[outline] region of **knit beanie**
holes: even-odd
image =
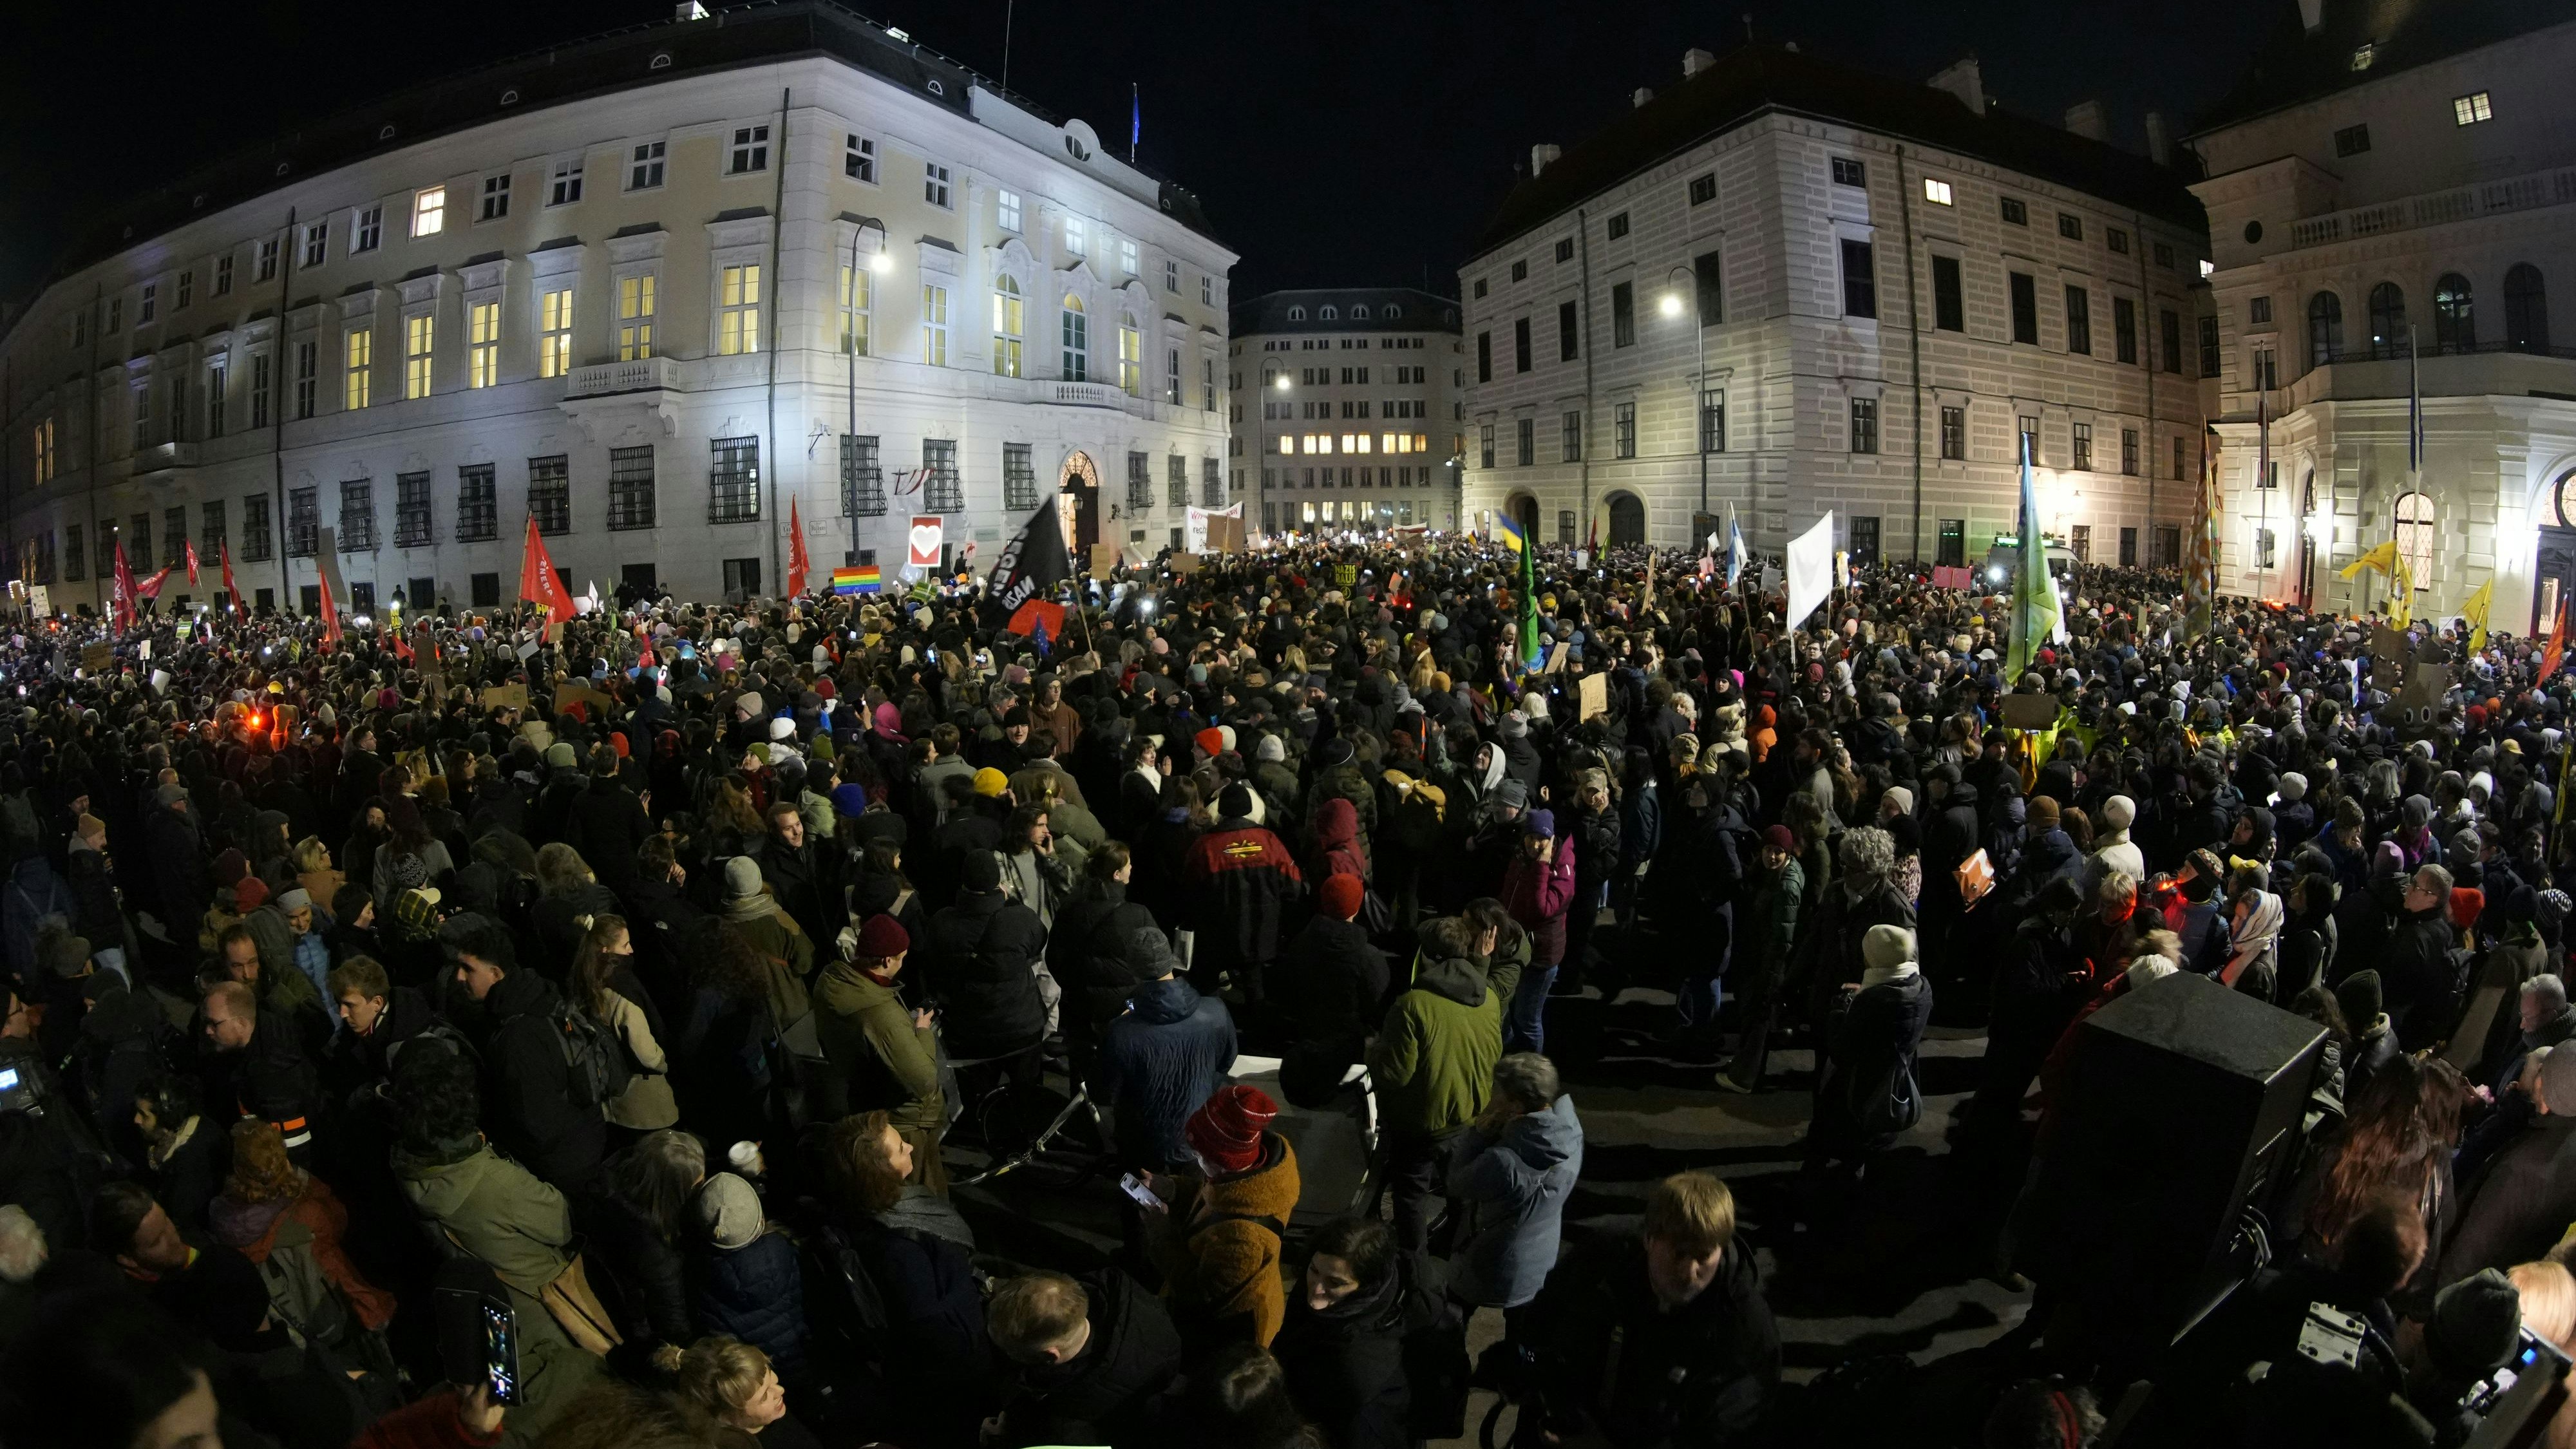
[[[1224,737],[1215,726],[1197,731],[1193,737],[1194,741],[1201,750],[1212,758],[1225,752]]]
[[[1898,926],[1881,924],[1871,927],[1863,938],[1863,956],[1865,967],[1876,970],[1886,970],[1915,960],[1916,940],[1914,932]]]
[[[2427,1356],[2447,1375],[2461,1380],[2481,1377],[2505,1362],[2515,1347],[2522,1321],[2519,1293],[2505,1273],[2492,1267],[2443,1288],[2435,1297],[2433,1315],[2424,1335]]]
[[[1286,756],[1285,742],[1280,736],[1273,734],[1264,734],[1258,742],[1255,752],[1256,760],[1263,762],[1284,763]]]
[[[1531,810],[1524,818],[1524,834],[1539,838],[1553,838],[1556,832],[1555,818],[1551,811],[1545,809]]]
[[[796,733],[795,723],[792,719],[782,716],[771,720],[769,727],[769,735],[772,741],[785,741],[792,740]]]
[[[908,932],[892,915],[881,913],[869,917],[858,929],[852,953],[853,959],[867,961],[888,959],[909,951],[910,943]]]
[[[1337,874],[1328,878],[1320,887],[1319,899],[1322,910],[1330,919],[1347,920],[1356,916],[1364,902],[1365,887],[1357,875]]]
[[[2297,772],[2286,772],[2280,777],[2278,791],[2281,801],[2289,802],[2302,800],[2307,792],[2308,782],[2304,775]]]
[[[572,745],[566,741],[557,741],[548,747],[544,755],[544,762],[549,768],[568,769],[577,767],[578,757]]]
[[[976,794],[986,798],[997,798],[1009,789],[1008,778],[1002,771],[986,766],[975,773],[972,782]]]
[[[2045,831],[2057,829],[2060,825],[2061,815],[2059,804],[2051,797],[2043,795],[2030,798],[2026,811],[2026,821],[2038,830]]]
[[[1233,1083],[1219,1089],[1185,1121],[1184,1136],[1188,1146],[1218,1172],[1230,1174],[1252,1169],[1262,1159],[1262,1135],[1278,1113],[1276,1102],[1256,1088]]]
[[[834,788],[830,796],[836,814],[845,817],[856,817],[866,814],[868,800],[865,788],[857,783],[845,783]]]
[[[2384,1012],[2381,978],[2375,970],[2363,970],[2347,978],[2335,988],[2338,1005],[2350,1025],[2357,1032],[2365,1029]]]
[[[738,856],[727,859],[722,870],[728,898],[746,898],[760,894],[762,879],[757,863],[748,856]]]
[[[218,887],[236,886],[249,872],[248,860],[239,848],[227,848],[216,857],[212,870],[212,878]]]
[[[694,1199],[693,1210],[698,1225],[716,1247],[731,1250],[746,1247],[760,1236],[766,1218],[758,1194],[747,1180],[729,1171],[710,1175]]]
[[[2124,795],[2114,795],[2107,798],[2101,806],[2102,822],[2107,829],[2113,831],[2126,831],[2134,824],[2136,808],[2133,800]]]
[[[235,885],[236,911],[246,914],[257,908],[268,899],[269,889],[265,882],[255,876],[246,876]]]

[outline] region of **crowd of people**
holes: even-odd
[[[1847,1230],[1902,1141],[1949,1137],[1944,1186],[1995,1282],[2022,1291],[2014,1227],[2056,1137],[2089,1129],[2063,1092],[2094,1012],[2188,973],[2309,1023],[2305,1115],[2274,1176],[2269,1258],[2207,1318],[2143,1362],[2097,1351],[2101,1296],[2043,1277],[2022,1329],[1980,1352],[1973,1389],[1873,1443],[2091,1446],[2127,1390],[2126,1442],[2458,1444],[2495,1372],[2531,1342],[2576,1349],[2576,1019],[2565,977],[2567,686],[2550,643],[2419,622],[2409,644],[2451,672],[2437,705],[2402,709],[2370,623],[2228,599],[2195,628],[2172,576],[2079,566],[2064,631],[2013,678],[1998,603],[1869,565],[1806,621],[1694,558],[1545,548],[1532,566],[1477,539],[1433,537],[1256,550],[1089,582],[1056,633],[1013,634],[969,580],[842,598],[396,621],[345,636],[290,617],[39,621],[7,641],[0,730],[0,1444],[23,1449],[1065,1445],[1387,1448],[1464,1435],[1471,1384],[1507,1395],[1521,1443],[1648,1448],[1812,1442],[1884,1382],[1788,1384],[1753,1234],[1717,1171],[1663,1173],[1602,1223],[1568,1230],[1587,1143],[1573,1083],[1619,1079],[1565,1003],[1662,1000],[1650,1051],[1711,1093],[1781,1096],[1802,1120],[1799,1226]],[[960,1178],[1044,1149],[1117,1228],[1110,1249],[1023,1230]],[[1376,1142],[1363,1203],[1309,1207],[1307,1127],[1365,1113]],[[1953,1118],[1926,1124],[1922,1044],[1936,1023],[1985,1046]],[[2349,1347],[2307,1349],[2329,1306]],[[1500,1340],[1470,1360],[1476,1314]]]

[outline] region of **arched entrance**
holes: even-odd
[[[1519,493],[1511,497],[1506,504],[1506,512],[1521,530],[1524,537],[1534,542],[1540,541],[1539,524],[1539,506],[1534,496],[1527,493]]]
[[[1078,570],[1084,567],[1090,547],[1099,542],[1099,475],[1096,465],[1085,452],[1078,450],[1071,453],[1063,463],[1060,476],[1058,503],[1064,531]]]
[[[1608,497],[1609,518],[1608,541],[1612,546],[1643,544],[1646,540],[1646,509],[1641,500],[1632,493],[1616,492]]]
[[[2533,574],[2533,607],[2528,626],[2528,637],[2545,638],[2553,631],[2563,602],[2576,588],[2576,470],[2569,471],[2548,485],[2540,509],[2540,527]]]

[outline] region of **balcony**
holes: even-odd
[[[671,358],[648,358],[576,368],[566,375],[566,399],[604,396],[660,389],[677,390],[680,386],[680,362]]]
[[[2576,202],[2576,166],[2457,187],[2293,221],[2291,249],[2304,249],[2484,217]]]
[[[580,367],[565,375],[565,393],[558,406],[594,444],[624,428],[639,408],[653,415],[664,438],[676,436],[684,365],[674,358],[647,358]]]
[[[136,449],[132,456],[132,474],[137,477],[181,467],[194,467],[199,461],[198,444],[186,441],[167,441]]]
[[[1049,400],[1060,405],[1112,408],[1122,407],[1127,396],[1116,387],[1102,383],[1055,381],[1050,384]]]
[[[2272,394],[2275,417],[2320,401],[2404,400],[2415,386],[2428,398],[2458,396],[2576,395],[2576,348],[2516,345],[2500,340],[2485,340],[2467,345],[2424,345],[2419,359],[2410,359],[2403,348],[2372,347],[2366,341],[2335,350],[2324,364],[2310,367]],[[2229,390],[2224,407],[2230,417],[2251,418],[2256,400],[2250,392]]]

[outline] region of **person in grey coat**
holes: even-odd
[[[1450,1296],[1467,1305],[1504,1308],[1508,1322],[1535,1297],[1557,1260],[1563,1209],[1582,1168],[1584,1133],[1571,1097],[1561,1092],[1558,1072],[1548,1058],[1536,1053],[1513,1053],[1497,1062],[1489,1105],[1454,1139],[1445,1193],[1459,1226],[1450,1260]]]

